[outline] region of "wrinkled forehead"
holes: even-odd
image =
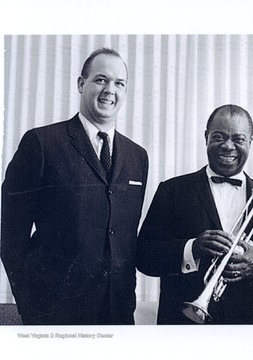
[[[232,115],[228,112],[218,112],[215,116],[210,126],[210,131],[215,132],[213,131],[226,132],[240,134],[251,135],[251,130],[250,128],[248,119],[246,115],[242,113],[243,114],[234,114]]]

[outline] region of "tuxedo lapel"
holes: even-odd
[[[253,180],[246,174],[245,173],[246,179],[246,184],[247,200],[248,200],[252,194],[253,188]],[[250,211],[253,206],[252,201],[251,204],[250,203],[248,211]]]
[[[222,227],[218,213],[213,197],[208,180],[206,173],[206,167],[204,167],[197,173],[195,179],[194,178],[195,187],[197,194],[199,197],[204,207],[212,220],[218,228],[222,229]]]
[[[106,175],[104,170],[95,152],[86,132],[83,127],[81,122],[77,114],[74,118],[69,121],[68,126],[68,133],[72,140],[72,144],[76,150],[80,153],[82,157],[84,157],[89,164],[96,172],[101,178],[105,182],[107,182]]]
[[[204,167],[197,173],[195,179],[194,179],[196,191],[202,203],[209,215],[217,226],[221,229],[222,229],[222,227],[218,213],[215,204],[209,184],[208,179],[206,173],[206,167]],[[253,181],[246,173],[247,195],[247,200],[251,195],[253,187]],[[252,206],[251,204],[249,210]]]
[[[245,173],[246,178],[247,192],[247,199],[252,195],[253,187],[253,180],[246,174]]]

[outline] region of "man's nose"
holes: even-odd
[[[114,83],[111,81],[107,83],[103,91],[104,93],[109,94],[113,94],[111,95],[115,94],[115,90]]]
[[[235,145],[233,141],[230,139],[228,139],[224,141],[222,145],[222,147],[226,149],[227,150],[233,150],[235,149]]]

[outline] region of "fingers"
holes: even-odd
[[[237,282],[241,280],[245,277],[245,265],[240,261],[236,263],[236,261],[235,263],[231,257],[231,260],[227,265],[224,270],[222,275],[227,283],[233,283]],[[234,256],[235,259],[238,256]]]
[[[238,252],[235,248],[235,252],[241,254],[242,254],[249,250],[250,249],[248,244],[244,241],[239,241],[238,244],[238,246],[236,247],[241,248],[241,250],[239,251]]]
[[[236,271],[226,272],[225,270],[223,275],[224,277],[224,282],[228,284],[235,283],[241,281],[243,279],[242,272],[238,270],[234,270]]]
[[[199,258],[207,256],[212,257],[222,256],[228,252],[232,244],[233,240],[231,236],[227,233],[221,230],[207,230],[201,234],[197,237],[193,244],[193,253],[198,254]]]

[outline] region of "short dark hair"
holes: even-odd
[[[81,73],[81,76],[86,79],[87,78],[88,78],[91,65],[94,58],[101,54],[112,55],[117,57],[121,59],[124,64],[126,69],[127,75],[128,77],[128,71],[126,63],[123,60],[120,55],[116,50],[104,47],[102,47],[92,52],[88,58],[86,60],[83,65]]]
[[[210,116],[207,122],[206,131],[209,132],[211,125],[217,113],[223,114],[224,115],[229,114],[231,117],[235,115],[244,115],[247,117],[249,126],[250,127],[251,135],[253,134],[253,123],[252,119],[250,115],[246,110],[241,107],[237,105],[229,104],[225,105],[223,105],[215,109]]]

